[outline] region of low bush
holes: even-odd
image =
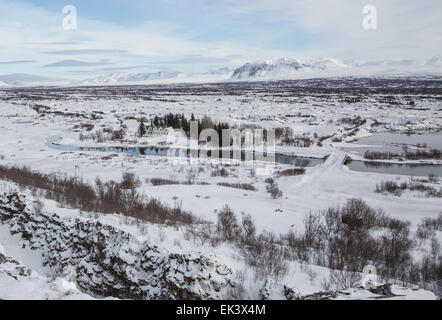
[[[62,206],[73,208],[77,208],[83,211],[110,214],[119,213],[146,221],[174,225],[179,223],[184,224],[192,224],[202,222],[190,213],[183,210],[177,205],[173,207],[163,204],[157,199],[148,199],[136,190],[139,180],[131,173],[124,173],[121,183],[113,181],[103,182],[99,179],[96,180],[95,185],[91,185],[76,177],[60,176],[53,174],[45,174],[33,171],[26,167],[12,167],[0,166],[0,179],[6,180],[14,182],[22,188],[27,188],[40,190],[40,195],[45,198],[57,201]]]
[[[280,171],[277,172],[277,175],[280,176],[293,176],[304,175],[306,171],[305,168],[295,168],[291,169],[288,169]]]
[[[417,191],[423,193],[425,193],[427,197],[439,198],[442,197],[442,189],[436,189],[435,187],[424,184],[419,182],[412,178],[407,182],[398,183],[394,181],[384,181],[377,185],[375,191],[378,193],[388,193],[392,194],[396,196],[401,196],[405,190],[413,191]]]
[[[154,178],[149,181],[151,182],[153,186],[171,185],[177,185],[181,183],[175,180],[167,179],[158,178]]]
[[[271,195],[272,199],[278,199],[282,197],[283,196],[283,192],[280,190],[278,185],[273,178],[269,178],[264,181],[267,183],[266,189],[267,193],[268,193]]]
[[[224,168],[218,169],[220,168],[218,168],[213,171],[212,170],[211,176],[214,177],[227,177],[229,176],[229,172]]]
[[[242,183],[218,183],[217,185],[219,186],[233,188],[246,190],[251,191],[256,191],[256,189],[252,184]]]

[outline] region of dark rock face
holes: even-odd
[[[301,300],[301,295],[297,290],[286,285],[270,279],[267,279],[265,282],[263,287],[260,292],[262,300],[270,300],[274,299],[283,300]]]
[[[226,299],[225,293],[236,286],[232,279],[232,270],[226,266],[218,263],[215,259],[202,255],[192,254],[172,253],[160,247],[141,242],[129,233],[99,222],[82,218],[68,218],[46,213],[35,213],[30,203],[22,195],[14,194],[0,196],[0,222],[9,225],[11,233],[21,235],[31,248],[41,252],[45,263],[59,274],[64,274],[68,270],[79,288],[85,292],[101,296],[109,296],[127,299]]]
[[[389,284],[385,284],[377,286],[376,287],[372,289],[367,289],[372,293],[384,296],[392,296],[393,294],[392,295],[391,285]]]
[[[232,79],[247,79],[252,78],[250,79],[256,78],[267,72],[275,70],[279,67],[284,67],[296,71],[300,70],[308,65],[303,65],[297,61],[291,60],[280,59],[274,64],[263,61],[254,63],[248,63],[236,69],[232,75]]]
[[[33,271],[29,269],[22,265],[20,262],[5,256],[0,253],[0,265],[4,264],[4,265],[8,264],[8,267],[1,271],[7,275],[8,276],[17,280],[20,277],[30,277]]]

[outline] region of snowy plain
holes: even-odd
[[[132,172],[142,181],[138,191],[172,206],[178,204],[198,217],[216,223],[218,210],[227,204],[238,214],[251,214],[260,232],[267,230],[277,234],[301,231],[306,214],[342,205],[350,198],[361,198],[373,207],[382,209],[390,216],[411,222],[413,231],[423,218],[437,218],[442,210],[442,198],[429,198],[416,191],[400,196],[386,195],[375,192],[376,185],[388,179],[407,180],[409,176],[351,171],[344,163],[348,155],[341,148],[354,144],[356,140],[384,131],[423,131],[440,132],[442,128],[441,92],[425,91],[425,82],[419,83],[422,88],[410,92],[393,89],[400,84],[393,82],[379,85],[378,90],[359,91],[358,84],[348,90],[346,82],[326,83],[330,87],[317,91],[300,82],[290,85],[274,83],[249,86],[245,84],[188,86],[180,85],[144,87],[90,88],[66,88],[4,89],[0,91],[0,133],[2,142],[0,147],[1,165],[27,166],[36,171],[79,177],[92,184],[98,176],[102,181],[120,180],[124,172]],[[290,127],[296,135],[306,135],[316,142],[307,148],[277,144],[276,151],[282,154],[324,159],[323,163],[306,169],[306,174],[298,176],[283,176],[276,178],[283,195],[280,199],[272,199],[266,191],[265,179],[294,166],[277,163],[273,175],[263,176],[253,174],[254,164],[245,163],[225,167],[228,172],[226,177],[213,177],[213,172],[223,166],[215,162],[181,163],[169,158],[120,152],[80,151],[68,147],[160,147],[168,144],[166,137],[137,137],[137,130],[140,118],[150,119],[170,113],[201,118],[205,116],[237,126],[254,126],[268,129]],[[136,227],[124,226],[116,211],[114,216],[106,216],[98,218],[138,236],[143,241],[150,241],[168,248],[210,253],[239,271],[247,269],[244,263],[234,257],[238,254],[226,244],[214,249],[205,245],[198,247],[184,239],[182,231],[148,224],[148,240]],[[8,254],[39,274],[16,292],[27,291],[36,282],[43,284],[46,270],[42,265],[37,252],[22,249],[20,239],[10,236],[5,226],[0,226],[0,241]],[[322,278],[329,272],[326,268],[292,262],[284,282],[294,286],[304,295],[320,291]],[[80,140],[80,133],[89,134],[105,128],[118,130],[123,124],[127,127],[126,140],[97,142],[90,139]],[[62,215],[79,216],[78,210],[62,208],[52,201],[44,200],[45,210]],[[191,172],[196,184],[185,184],[154,186],[150,181],[157,178],[186,181]],[[248,183],[255,187],[256,191],[237,189],[218,185],[218,183]],[[357,127],[343,123],[342,119],[356,117],[367,120]],[[15,189],[14,185],[8,182],[0,182],[0,193]],[[56,279],[49,287],[57,286],[70,289],[68,284]],[[81,293],[72,289],[70,298],[86,298]],[[0,288],[11,288],[16,286],[0,279]],[[0,298],[17,298],[17,293],[2,296],[6,291],[0,289]],[[59,298],[49,291],[36,298]],[[65,149],[51,143],[49,137],[59,137],[57,144]],[[85,123],[93,127],[92,131],[85,131]],[[308,270],[314,270],[315,277],[309,276]],[[248,278],[247,285],[254,286],[253,281]],[[350,96],[355,100],[345,101]],[[424,294],[419,298],[429,298]],[[353,155],[354,159],[364,160]]]

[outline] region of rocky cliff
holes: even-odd
[[[25,197],[16,193],[0,196],[0,222],[8,225],[11,233],[21,235],[32,249],[39,250],[42,254],[46,265],[51,267],[58,274],[64,274],[70,277],[82,291],[100,296],[134,299],[219,299],[224,298],[229,289],[233,289],[236,285],[232,279],[231,269],[212,258],[201,255],[174,253],[138,240],[130,234],[94,220],[61,217],[57,215],[34,211],[33,204],[26,201]]]

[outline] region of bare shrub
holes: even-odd
[[[138,188],[141,184],[141,182],[139,178],[133,173],[129,172],[124,172],[123,175],[121,184],[121,188],[124,189],[133,189]]]
[[[212,171],[211,175],[213,176],[211,177],[227,177],[229,176],[229,172],[224,168],[219,169],[218,167],[216,170]]]
[[[278,184],[271,178],[266,179],[266,181],[267,185],[266,187],[266,191],[271,195],[272,199],[278,199],[282,197],[283,195],[282,191],[279,188]]]
[[[442,197],[442,189],[438,190],[434,187],[421,183],[415,179],[411,178],[409,182],[396,183],[395,181],[385,181],[381,182],[381,184],[376,186],[376,193],[389,193],[400,197],[405,190],[416,191],[424,193],[429,197],[433,197],[435,198]],[[424,182],[429,182],[431,179],[433,182],[438,178],[433,177],[429,178],[429,180]]]
[[[442,213],[440,213],[438,217],[439,218],[427,218],[423,219],[422,223],[418,225],[418,227],[416,233],[417,238],[421,240],[426,240],[430,238],[434,238],[436,236],[436,232],[438,231],[442,231]]]
[[[343,124],[347,124],[349,125],[356,126],[354,127],[360,126],[366,123],[366,120],[361,118],[361,117],[358,116],[353,118],[349,117],[345,117],[340,119],[339,122]]]
[[[117,182],[113,181],[103,182],[97,178],[95,186],[92,186],[75,177],[59,176],[54,174],[48,175],[32,171],[26,167],[10,167],[0,166],[0,179],[13,181],[22,188],[37,188],[45,198],[57,201],[62,206],[73,208],[77,208],[83,211],[92,212],[98,212],[106,214],[122,213],[124,215],[155,223],[162,223],[173,225],[178,223],[185,224],[199,223],[201,220],[196,218],[190,213],[183,210],[179,204],[172,207],[163,204],[157,199],[147,199],[134,188],[137,184],[137,179],[132,174],[124,175],[122,182]],[[129,187],[132,189],[125,189]]]
[[[362,281],[362,277],[359,273],[351,272],[344,270],[331,270],[329,275],[329,279],[323,282],[323,288],[327,291],[333,290],[337,291],[345,289],[350,288],[356,287],[360,285]]]
[[[298,236],[291,232],[284,239],[292,249],[297,259],[327,267],[334,270],[345,270],[349,272],[361,272],[366,265],[375,263],[381,269],[380,273],[389,277],[404,276],[404,271],[409,267],[412,260],[410,253],[414,243],[410,239],[409,223],[386,217],[382,210],[376,210],[370,207],[363,201],[359,199],[350,199],[343,207],[331,208],[319,213],[311,213],[306,217],[304,225],[304,232]],[[383,229],[382,236],[376,237],[369,231],[373,229]]]
[[[256,241],[244,248],[246,262],[256,270],[258,276],[265,277],[271,276],[277,279],[281,278],[287,274],[288,268],[286,260],[284,247],[277,243],[275,239],[275,235],[265,231],[256,238]]]
[[[218,216],[217,231],[221,234],[222,238],[228,241],[232,241],[237,239],[238,235],[239,228],[236,217],[232,209],[226,204],[222,209],[222,210],[218,212]]]
[[[197,169],[191,168],[188,171],[187,169],[186,178],[186,183],[190,185],[195,184],[197,177],[198,179],[199,171]]]
[[[175,180],[167,179],[158,178],[154,178],[149,181],[151,182],[153,186],[171,185],[177,185],[181,183]]]
[[[419,150],[415,152],[410,152],[405,146],[403,154],[389,152],[367,151],[364,154],[364,158],[370,160],[389,160],[397,158],[404,158],[409,160],[432,159],[441,159],[441,150],[434,149],[426,150]]]
[[[279,176],[293,176],[304,175],[306,171],[305,168],[295,168],[291,169],[287,169],[282,171],[278,171],[277,174]]]
[[[125,132],[121,130],[116,130],[112,132],[110,139],[115,141],[116,140],[123,140],[125,136]]]
[[[282,145],[298,147],[309,148],[312,144],[313,146],[314,142],[311,138],[304,134],[302,135],[293,136],[293,131],[289,128],[288,127],[285,133],[284,132],[281,141]]]
[[[421,263],[418,267],[419,281],[423,286],[425,288],[432,291],[440,297],[442,294],[442,256],[425,256]]]
[[[435,256],[439,255],[441,247],[441,246],[439,242],[436,238],[432,238],[431,243],[431,253],[434,257]]]
[[[394,181],[384,181],[380,183],[382,184],[376,185],[376,192],[379,193],[390,193],[397,196],[399,196],[403,193],[404,189],[405,191],[408,187],[407,183],[399,184]]]
[[[256,191],[256,189],[252,184],[242,183],[219,183],[216,185],[220,186],[233,188],[246,190],[251,191]]]
[[[256,232],[256,226],[250,214],[243,214],[242,222],[243,238],[244,243],[250,243],[254,241],[255,240]]]
[[[429,174],[428,178],[428,182],[434,184],[438,184],[439,182],[439,177],[433,174]]]
[[[383,211],[377,211],[366,204],[363,200],[359,199],[349,199],[341,211],[342,222],[347,225],[352,229],[361,228],[371,228],[379,225],[384,217]]]
[[[233,287],[232,286],[228,288],[226,299],[231,300],[244,300],[246,291],[243,284],[246,282],[246,276],[244,272],[242,271],[237,271],[234,275],[235,283]]]
[[[90,123],[82,123],[81,122],[80,127],[86,130],[87,131],[92,131],[94,129],[95,125]]]
[[[364,154],[364,158],[368,160],[390,160],[392,159],[401,157],[401,155],[397,153],[388,152],[370,151],[366,151]]]

